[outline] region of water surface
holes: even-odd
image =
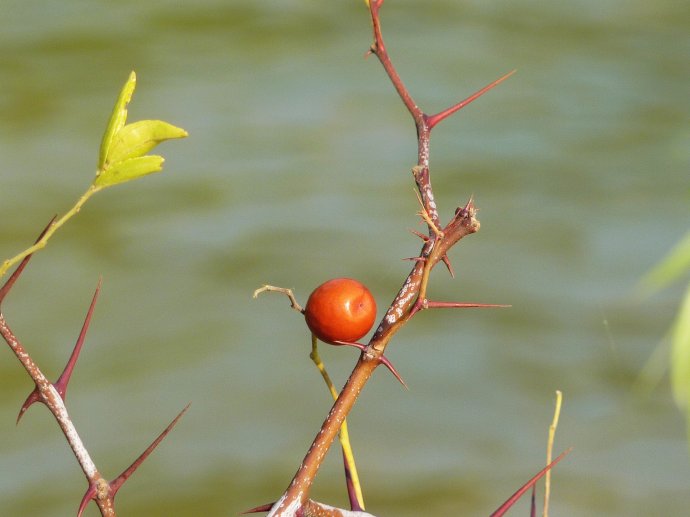
[[[277,498],[288,483],[329,408],[330,400],[308,358],[308,337],[301,319],[277,296],[252,301],[251,292],[263,282],[292,287],[303,302],[312,288],[331,276],[353,276],[369,284],[382,308],[395,296],[420,245],[407,229],[419,228],[410,172],[416,150],[413,125],[376,60],[363,58],[372,38],[363,2],[169,2],[4,1],[0,23],[0,255],[7,257],[26,247],[54,213],[64,212],[92,180],[102,131],[118,90],[133,68],[140,78],[129,117],[166,119],[190,131],[188,140],[162,145],[166,172],[101,193],[34,260],[3,311],[47,375],[59,376],[100,274],[105,282],[88,341],[69,390],[68,408],[97,465],[107,477],[116,477],[188,401],[193,405],[181,424],[118,495],[119,514],[144,516],[231,515]],[[413,96],[427,112],[439,111],[515,67],[517,75],[437,129],[432,140],[432,179],[443,218],[474,194],[482,230],[453,249],[457,279],[437,270],[430,291],[436,299],[509,303],[511,310],[422,313],[396,336],[387,352],[411,387],[406,393],[382,370],[371,380],[351,417],[351,432],[369,510],[379,516],[486,515],[542,466],[555,389],[566,397],[555,448],[575,447],[553,476],[553,516],[684,515],[690,502],[690,470],[683,418],[674,407],[666,380],[644,397],[632,391],[637,375],[671,323],[682,289],[676,287],[645,301],[633,296],[637,281],[689,228],[690,12],[684,2],[420,2],[390,0],[382,11],[389,50]],[[87,484],[46,409],[34,407],[15,428],[15,415],[31,386],[15,358],[6,351],[0,358],[0,515],[61,516],[73,514]],[[345,505],[338,455],[332,453],[317,479],[313,496],[332,504]],[[351,350],[323,350],[334,377],[341,385],[357,357]],[[511,513],[528,515],[524,504]]]

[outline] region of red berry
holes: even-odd
[[[355,280],[347,278],[337,278],[328,281],[317,287],[310,295],[304,311],[306,322],[312,333],[322,341],[331,343],[337,341],[353,342],[364,336],[371,329],[376,317],[376,305],[373,295],[364,285]]]

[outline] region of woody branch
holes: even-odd
[[[430,180],[429,159],[431,130],[441,121],[459,110],[510,76],[512,72],[495,81],[464,100],[434,115],[428,115],[420,109],[403,83],[389,56],[382,36],[379,13],[384,0],[370,0],[369,5],[373,29],[373,43],[368,51],[377,57],[416,124],[418,145],[418,161],[412,171],[422,204],[421,214],[428,227],[428,236],[422,236],[424,241],[419,256],[415,258],[413,267],[362,354],[285,493],[272,507],[269,516],[293,517],[299,511],[303,512],[315,504],[308,498],[311,485],[318,470],[341,426],[376,367],[381,363],[384,350],[395,333],[419,310],[434,307],[481,307],[490,305],[457,303],[429,302],[426,297],[426,287],[430,271],[442,260],[453,274],[446,252],[461,239],[479,230],[479,222],[476,216],[477,211],[472,198],[463,206],[456,209],[450,221],[444,226],[438,213]],[[344,515],[336,512],[328,515]]]
[[[91,500],[95,501],[103,517],[115,517],[114,498],[120,488],[170,431],[189,406],[185,407],[171,423],[133,463],[115,479],[109,482],[101,474],[91,458],[72,421],[65,404],[65,400],[68,384],[82,348],[100,289],[100,282],[93,297],[82,328],[72,353],[63,372],[55,383],[51,383],[34,361],[17,336],[10,327],[2,310],[2,304],[33,255],[28,253],[22,260],[16,269],[0,289],[0,334],[21,363],[35,384],[35,388],[29,395],[19,411],[17,422],[34,402],[42,402],[52,413],[63,433],[88,482],[88,488],[78,508],[78,516],[81,516],[87,505]],[[54,226],[54,218],[39,236],[38,241]]]

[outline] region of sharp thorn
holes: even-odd
[[[102,284],[102,277],[99,280],[80,332],[71,355],[63,371],[58,379],[54,384],[56,389],[64,401],[66,396],[67,387],[82,348],[91,320],[100,291]]]
[[[29,395],[21,407],[16,420],[16,424],[18,425],[22,417],[27,410],[32,405],[36,402],[43,402],[39,394],[38,388],[34,388],[34,389]]]
[[[446,253],[446,255],[443,255],[442,260],[446,266],[448,271],[452,278],[455,278],[455,273],[449,258]]]
[[[339,341],[335,341],[329,344],[331,344],[337,346],[341,346],[341,345],[354,347],[362,351],[366,350],[366,345],[357,342]]]
[[[519,489],[494,512],[492,513],[490,517],[502,517],[526,491],[530,489],[535,483],[568,454],[572,449],[571,447],[565,451],[549,464],[541,470]]]
[[[407,385],[391,362],[383,354],[380,358],[380,362],[385,365],[388,369],[395,377],[405,388],[409,390]]]
[[[407,389],[409,389],[407,385],[402,378],[390,361],[383,355],[379,358],[379,362],[385,365],[401,384]],[[338,345],[342,345],[351,346],[363,351],[367,348],[364,344],[356,342],[334,341],[333,344]]]
[[[490,90],[514,74],[517,70],[513,70],[496,80],[477,91],[465,99],[445,110],[433,115],[426,117],[428,128],[430,130],[441,121],[447,118],[477,99]]]
[[[427,301],[424,308],[492,308],[507,308],[512,307],[512,305],[506,304],[488,304],[469,302],[470,303],[462,302],[445,302]]]
[[[423,257],[416,256],[414,257],[406,257],[401,260],[410,261],[424,262],[427,260]]]
[[[272,503],[270,503],[263,505],[261,505],[251,509],[241,512],[241,515],[252,513],[270,512],[271,508],[275,505],[275,502]]]
[[[115,479],[110,484],[111,495],[113,498],[124,483],[136,470],[140,466],[167,435],[172,430],[179,420],[189,408],[191,403],[186,405],[183,409],[149,446],[132,464]]]
[[[429,236],[426,235],[420,232],[413,229],[408,229],[411,233],[415,235],[421,239],[425,242],[426,242],[429,240]]]

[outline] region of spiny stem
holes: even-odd
[[[458,208],[450,222],[445,227],[440,223],[429,175],[430,126],[427,117],[414,101],[392,63],[385,46],[381,32],[379,13],[383,0],[368,1],[373,28],[374,40],[369,51],[376,55],[405,106],[413,117],[417,132],[418,151],[417,164],[412,170],[429,228],[429,238],[424,241],[419,257],[387,311],[369,343],[363,350],[357,363],[311,445],[291,483],[280,499],[272,507],[268,517],[291,517],[304,510],[309,500],[308,494],[317,472],[337,433],[375,369],[382,361],[384,351],[393,336],[413,315],[415,304],[426,299],[426,289],[430,272],[440,260],[448,264],[447,251],[462,238],[479,230],[479,222],[476,218],[476,209],[471,199],[463,209]],[[433,125],[462,107],[458,105],[432,117]]]
[[[103,479],[82,441],[71,419],[61,396],[32,359],[19,340],[9,327],[3,315],[0,312],[0,333],[3,337],[29,374],[36,385],[42,401],[48,408],[54,416],[75,456],[90,484],[93,484]],[[98,503],[103,515],[115,516],[112,504],[104,500]]]

